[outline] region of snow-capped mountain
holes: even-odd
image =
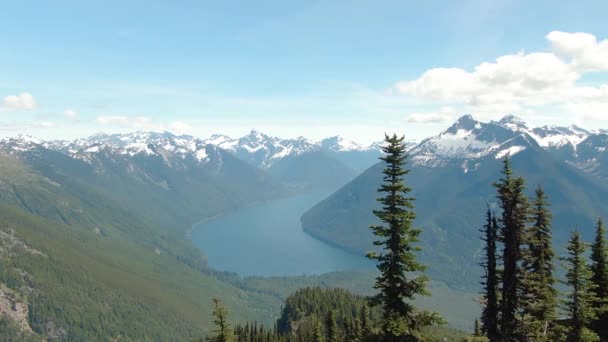
[[[314,151],[317,147],[314,143],[307,139],[302,137],[295,139],[283,139],[267,135],[256,130],[252,130],[249,134],[237,139],[231,139],[227,136],[215,135],[210,138],[205,140],[206,143],[215,145],[223,149],[231,152],[239,158],[255,166],[265,169],[269,168],[272,164],[281,159],[290,156],[295,156],[300,155],[306,152]]]
[[[10,154],[15,154],[15,153],[31,151],[41,146],[43,143],[42,141],[33,137],[26,135],[19,135],[16,137],[8,137],[0,139],[0,146],[4,150]]]
[[[237,139],[232,139],[223,135],[214,135],[204,141],[231,152],[239,158],[255,166],[265,169],[269,169],[278,161],[285,158],[290,158],[304,154],[321,151],[329,154],[356,153],[364,154],[373,151],[379,151],[378,145],[374,145],[364,146],[345,139],[339,136],[330,137],[317,142],[301,137],[294,139],[286,139],[270,136],[256,130],[252,130],[249,134]],[[366,164],[366,166],[371,166],[373,163]]]
[[[203,164],[214,158],[211,158],[215,149],[208,147],[209,144],[202,140],[186,135],[182,135],[178,136],[168,132],[159,133],[153,132],[134,132],[125,134],[97,134],[85,139],[78,139],[71,141],[53,141],[41,143],[46,147],[66,154],[80,160],[91,162],[95,156],[101,153],[106,154],[113,154],[131,157],[140,155],[153,156],[164,156],[168,161],[167,152],[183,160],[191,159]]]
[[[576,153],[567,160],[570,164],[574,165],[588,173],[592,174],[604,180],[608,180],[608,134],[602,133],[591,135],[577,145]]]
[[[354,142],[345,139],[340,136],[334,136],[321,140],[319,143],[320,148],[327,151],[341,152],[354,151],[364,151],[370,149],[370,146],[362,146]]]
[[[493,154],[496,159],[514,155],[529,148],[539,149],[538,143],[526,133],[518,130],[526,125],[522,122],[511,120],[485,123],[475,120],[471,115],[464,115],[446,130],[436,136],[424,140],[410,151],[412,162],[416,165],[436,167],[442,166],[451,161],[461,161],[486,157]]]
[[[564,127],[549,125],[538,127],[531,127],[520,118],[511,114],[502,118],[497,124],[514,131],[525,133],[532,137],[543,148],[551,150],[566,150],[571,151],[575,150],[577,145],[593,133],[575,125]]]
[[[5,138],[0,143],[6,149],[20,153],[38,145],[64,153],[75,158],[91,163],[98,154],[116,154],[128,158],[138,156],[162,156],[169,163],[168,155],[184,160],[191,160],[201,164],[210,163],[215,150],[207,146],[215,146],[228,152],[251,165],[264,170],[291,169],[287,164],[298,163],[298,158],[314,164],[312,156],[317,156],[319,169],[333,158],[355,172],[361,172],[377,162],[380,152],[381,142],[365,146],[337,136],[330,137],[316,142],[305,138],[287,139],[270,136],[255,129],[244,136],[236,139],[223,135],[215,135],[202,139],[187,135],[176,135],[166,132],[137,132],[122,134],[97,134],[88,138],[69,141],[40,141],[30,137]],[[555,158],[566,161],[584,170],[599,170],[606,161],[600,157],[606,147],[601,137],[606,135],[605,130],[589,131],[573,125],[568,127],[552,126],[532,127],[516,116],[510,114],[497,121],[481,122],[468,115],[464,115],[444,131],[419,143],[407,142],[412,162],[417,165],[439,167],[450,162],[459,162],[467,171],[474,160],[487,157],[502,158],[508,155],[512,156],[528,149],[542,149],[552,153]],[[282,164],[276,168],[277,163]]]
[[[474,160],[490,156],[497,158],[514,155],[528,149],[542,149],[552,154],[556,159],[579,165],[581,169],[589,169],[590,164],[597,163],[598,153],[602,152],[602,133],[594,133],[574,125],[566,127],[554,126],[531,127],[521,119],[513,115],[508,115],[499,120],[486,123],[478,121],[469,115],[463,115],[452,126],[438,135],[424,140],[411,150],[411,160],[417,165],[437,167],[442,166],[449,162],[458,161]],[[588,146],[595,146],[591,150]]]
[[[479,249],[478,228],[489,203],[494,206],[496,193],[491,184],[501,178],[502,158],[509,156],[515,175],[524,177],[528,195],[537,184],[543,187],[551,201],[555,237],[561,241],[566,240],[571,227],[580,227],[591,235],[595,219],[608,211],[608,151],[608,135],[589,132],[573,127],[531,127],[515,116],[509,116],[494,122],[481,122],[466,114],[438,135],[426,139],[410,151],[408,167],[411,171],[404,180],[411,186],[416,208],[416,225],[425,229],[421,242],[426,246],[420,260],[432,266],[431,276],[437,279],[466,282],[469,278],[461,275],[479,271],[476,256]],[[377,163],[304,214],[301,220],[303,228],[306,232],[356,253],[364,253],[375,238],[369,229],[369,224],[377,221],[372,212],[379,207],[375,195],[382,181],[385,164]],[[563,143],[572,147],[570,154],[556,153],[554,146]]]
[[[380,153],[377,146],[362,146],[339,137],[333,137],[317,142],[302,137],[295,139],[284,139],[267,135],[254,129],[248,134],[236,140],[224,135],[213,135],[205,140],[187,135],[177,135],[167,132],[137,132],[121,134],[97,134],[87,138],[68,141],[40,141],[27,137],[8,138],[2,145],[8,150],[22,154],[24,150],[32,149],[34,145],[53,150],[102,169],[107,160],[121,160],[124,167],[134,168],[128,164],[128,160],[140,160],[147,157],[151,160],[161,160],[170,167],[183,167],[184,162],[193,162],[201,167],[218,172],[221,168],[224,153],[228,153],[254,167],[264,170],[286,183],[305,188],[321,186],[328,191],[345,183],[359,172],[375,163]],[[320,170],[333,170],[330,174]]]

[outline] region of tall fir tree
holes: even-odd
[[[314,323],[313,338],[313,342],[324,342],[324,341],[322,333],[321,326],[319,322],[315,321]]]
[[[537,341],[552,340],[549,330],[550,324],[556,319],[557,291],[554,287],[555,283],[554,270],[555,272],[554,260],[555,254],[552,247],[551,214],[548,208],[549,204],[547,196],[540,185],[535,189],[535,196],[531,201],[530,216],[531,225],[527,230],[525,239],[527,247],[523,254],[523,262],[524,274],[521,286],[522,290],[521,299],[522,324],[525,337],[530,340]]]
[[[416,252],[420,251],[420,247],[415,245],[419,240],[421,230],[411,227],[415,216],[412,203],[414,199],[409,194],[412,189],[404,184],[404,177],[410,172],[404,166],[406,159],[406,148],[403,143],[404,137],[397,137],[394,133],[392,137],[386,136],[383,151],[386,155],[380,158],[385,164],[383,182],[378,191],[384,195],[377,200],[383,205],[381,209],[373,212],[381,221],[382,225],[374,225],[370,227],[378,240],[374,242],[375,246],[383,247],[381,251],[367,253],[370,259],[376,260],[380,275],[376,278],[375,287],[380,292],[371,299],[373,304],[382,306],[383,312],[382,340],[387,342],[412,340],[420,335],[420,330],[423,326],[430,325],[439,320],[437,315],[424,312],[417,312],[410,301],[417,295],[429,295],[426,289],[428,278],[419,274],[426,270],[426,266],[416,261]]]
[[[483,308],[481,322],[481,330],[483,334],[493,341],[498,339],[499,335],[498,324],[498,285],[497,262],[497,222],[489,207],[486,214],[486,223],[481,230],[483,235],[482,238],[485,244],[484,249],[485,254],[481,264],[484,269],[484,278],[482,282],[483,290]]]
[[[369,310],[367,306],[368,305],[364,305],[359,312],[358,318],[358,322],[359,330],[360,330],[359,337],[360,341],[366,341],[369,337],[371,334],[371,330],[369,318]]]
[[[593,331],[589,329],[592,322],[596,317],[595,311],[591,304],[595,301],[594,290],[594,286],[591,281],[592,273],[585,259],[585,253],[588,246],[582,241],[579,231],[574,231],[571,235],[567,248],[568,252],[568,256],[561,259],[567,263],[566,281],[564,283],[570,287],[571,291],[568,295],[564,308],[568,315],[568,324],[566,337],[567,341],[577,342],[590,341],[598,341],[599,337]]]
[[[520,286],[524,273],[521,266],[522,260],[522,249],[528,216],[528,201],[524,194],[525,181],[520,177],[513,177],[509,159],[505,158],[503,165],[503,178],[494,184],[497,190],[497,196],[502,212],[500,223],[500,238],[503,244],[502,262],[503,260],[502,286],[500,308],[500,333],[502,341],[516,341],[521,340],[521,322],[517,314],[520,309]]]
[[[213,310],[212,314],[214,318],[213,320],[214,326],[213,335],[210,339],[211,342],[233,342],[232,332],[228,320],[227,315],[227,311],[218,298],[213,298]]]
[[[335,315],[333,310],[329,310],[329,311],[326,318],[326,341],[329,342],[338,342],[339,339],[338,334],[338,326],[336,320]]]
[[[600,337],[602,341],[608,341],[608,248],[605,235],[606,230],[604,226],[601,218],[597,220],[595,239],[591,247],[591,266],[592,276],[591,280],[594,285],[593,291],[596,299],[592,305],[596,311],[597,317],[592,324],[592,328]]]
[[[474,324],[474,334],[472,334],[476,337],[480,337],[483,336],[483,333],[481,329],[480,323],[478,319],[475,319]]]

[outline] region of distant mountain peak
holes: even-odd
[[[517,116],[513,114],[508,114],[498,121],[498,125],[499,125],[506,128],[517,131],[526,131],[530,130],[528,125],[524,120]]]
[[[269,138],[270,137],[266,134],[256,129],[252,129],[248,135],[246,136],[249,137],[254,138],[257,140],[261,140]]]
[[[470,114],[466,114],[457,119],[447,130],[441,134],[456,134],[460,131],[471,131],[477,128],[481,128],[481,123],[473,118]]]
[[[342,136],[337,135],[335,136],[329,137],[322,140],[319,143],[322,149],[325,149],[331,151],[338,152],[357,151],[368,150],[370,147],[364,147],[352,141],[343,138]]]

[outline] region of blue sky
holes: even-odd
[[[485,121],[513,112],[533,124],[578,124],[588,128],[608,128],[608,27],[605,20],[608,1],[485,1],[200,1],[20,1],[3,2],[0,14],[0,136],[22,133],[45,138],[73,138],[103,131],[166,130],[203,136],[218,132],[238,136],[254,128],[283,137],[304,135],[315,139],[337,134],[362,142],[378,140],[384,132],[397,131],[417,140],[438,132],[465,111]]]

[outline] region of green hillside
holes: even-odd
[[[122,336],[132,339],[148,337],[182,339],[199,335],[208,328],[209,303],[212,297],[220,297],[233,311],[237,319],[268,321],[272,319],[278,310],[279,300],[274,296],[243,290],[205,274],[181,262],[175,257],[148,246],[132,242],[118,230],[112,230],[103,235],[77,227],[58,224],[33,216],[15,208],[0,205],[0,231],[2,235],[1,282],[17,294],[22,302],[29,304],[30,316],[29,322],[35,333],[48,335],[47,326],[51,325],[66,331],[71,340],[86,339],[98,339],[102,336]]]
[[[495,194],[492,185],[500,168],[500,160],[488,158],[479,162],[478,168],[464,172],[461,163],[437,167],[412,167],[411,173],[406,176],[406,181],[413,189],[414,203],[417,216],[415,224],[423,230],[421,237],[422,259],[429,267],[429,274],[432,279],[447,283],[450,287],[473,291],[477,288],[480,271],[476,257],[481,247],[478,230],[483,222],[484,211],[487,204],[495,203]],[[590,236],[597,217],[608,213],[608,186],[603,182],[539,151],[527,150],[513,157],[513,167],[516,174],[524,176],[528,180],[529,195],[537,184],[542,184],[552,203],[556,244],[564,245],[568,232],[574,227],[580,228],[584,235]],[[356,253],[364,253],[370,250],[372,235],[368,226],[377,222],[371,211],[378,207],[376,200],[382,165],[377,164],[304,214],[302,218],[303,229],[316,237]]]
[[[104,340],[103,336],[125,337],[130,340],[138,339],[185,340],[203,334],[208,328],[211,297],[220,297],[233,311],[237,319],[268,322],[274,319],[280,305],[280,299],[275,296],[242,289],[217,279],[207,267],[203,255],[184,238],[135,215],[127,210],[119,203],[76,178],[49,178],[14,158],[2,155],[0,164],[0,224],[3,251],[1,281],[9,293],[30,309],[26,321],[34,333],[46,336],[66,334],[68,340]]]

